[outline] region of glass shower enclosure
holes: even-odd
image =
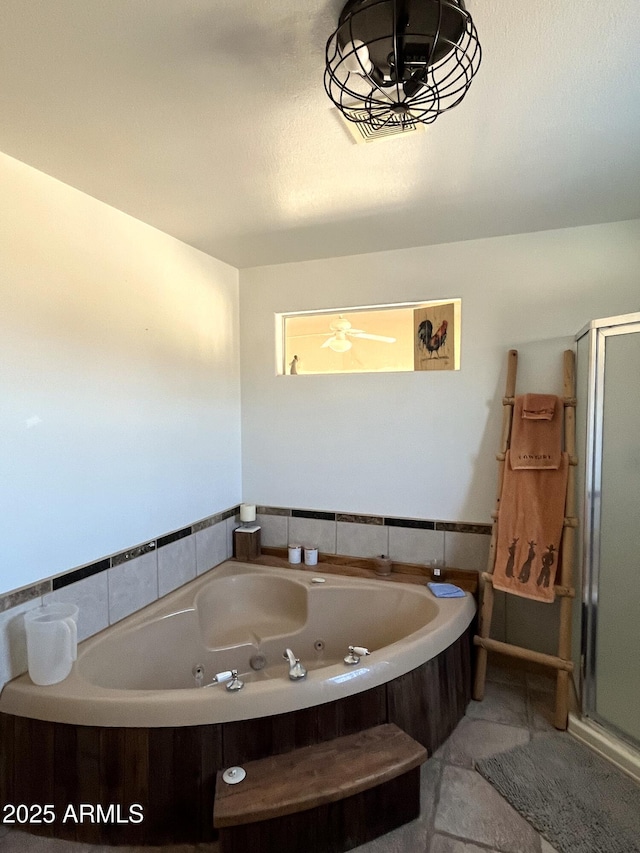
[[[575,661],[580,677],[578,688],[583,722],[603,731],[633,753],[640,749],[640,313],[592,321],[577,336],[577,410],[578,498],[582,527],[579,555],[582,571],[582,594],[574,625],[580,659]]]

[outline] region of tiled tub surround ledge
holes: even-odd
[[[27,668],[23,613],[46,602],[74,603],[79,606],[79,640],[85,639],[170,592],[233,555],[233,531],[239,524],[239,507],[235,506],[190,525],[22,589],[0,595],[0,689],[9,680],[25,672]],[[274,507],[257,506],[257,517],[263,546],[282,548],[292,541],[316,544],[323,555],[335,554],[363,558],[387,555],[398,563],[427,565],[434,560],[460,569],[483,570],[487,563],[491,526],[487,525]]]
[[[317,566],[308,567],[303,564],[291,565],[288,561],[287,548],[268,547],[262,548],[262,555],[253,562],[260,565],[297,570],[301,569],[317,575],[332,574],[378,580],[390,583],[407,583],[423,585],[432,580],[456,584],[477,598],[479,583],[479,571],[449,567],[442,567],[440,576],[436,578],[432,567],[424,565],[394,562],[392,572],[387,575],[378,574],[376,560],[369,558],[361,558],[335,554],[319,553]]]
[[[403,518],[263,506],[258,506],[257,511],[263,531],[262,544],[283,548],[290,542],[288,518],[326,521],[336,525],[336,547],[332,549],[320,549],[329,553],[338,553],[337,542],[338,524],[367,525],[407,529],[467,534],[482,536],[491,535],[491,524],[486,524]],[[53,592],[183,539],[229,519],[238,524],[239,505],[201,520],[191,525],[61,574],[26,587],[0,594],[0,614]],[[300,533],[303,537],[308,530],[311,539],[315,527],[295,522],[291,525],[293,533]],[[372,532],[368,550],[378,542],[389,541],[388,536],[377,536]],[[378,556],[376,548],[374,554],[346,551],[351,556]],[[433,551],[435,556],[427,558],[445,560],[444,550],[440,558],[437,546]],[[455,540],[449,539],[450,550],[457,550]],[[458,564],[460,560],[446,559],[449,564]],[[402,550],[402,537],[398,536],[400,547],[396,551]],[[279,524],[276,518],[288,520]],[[478,564],[468,567],[478,569]],[[322,531],[330,528],[316,528]]]

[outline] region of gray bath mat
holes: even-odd
[[[476,762],[476,768],[523,817],[561,853],[640,853],[640,786],[605,760],[567,734],[556,733],[535,738],[527,744]]]

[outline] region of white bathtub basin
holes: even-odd
[[[0,712],[82,725],[151,727],[207,724],[286,713],[361,692],[409,672],[447,648],[466,630],[475,613],[475,602],[470,595],[457,599],[436,599],[425,586],[322,574],[322,565],[312,571],[271,568],[229,561],[139,612],[82,643],[71,675],[59,684],[39,688],[25,675],[7,684],[0,697]],[[217,672],[237,668],[246,687],[233,695],[222,685],[197,689],[192,673],[196,664],[204,668],[206,684]],[[299,683],[288,680],[288,665],[281,655],[288,646],[308,669],[308,677]],[[365,645],[372,653],[350,668],[343,661],[349,645]],[[256,671],[251,666],[265,659],[264,667]],[[323,584],[313,583],[313,577],[325,577]]]

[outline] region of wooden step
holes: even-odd
[[[427,750],[394,724],[384,724],[357,733],[244,764],[246,778],[238,784],[230,785],[223,781],[221,772],[217,775],[214,813],[214,827],[226,828],[278,818],[309,810],[353,796],[390,781],[416,768],[427,759]]]

